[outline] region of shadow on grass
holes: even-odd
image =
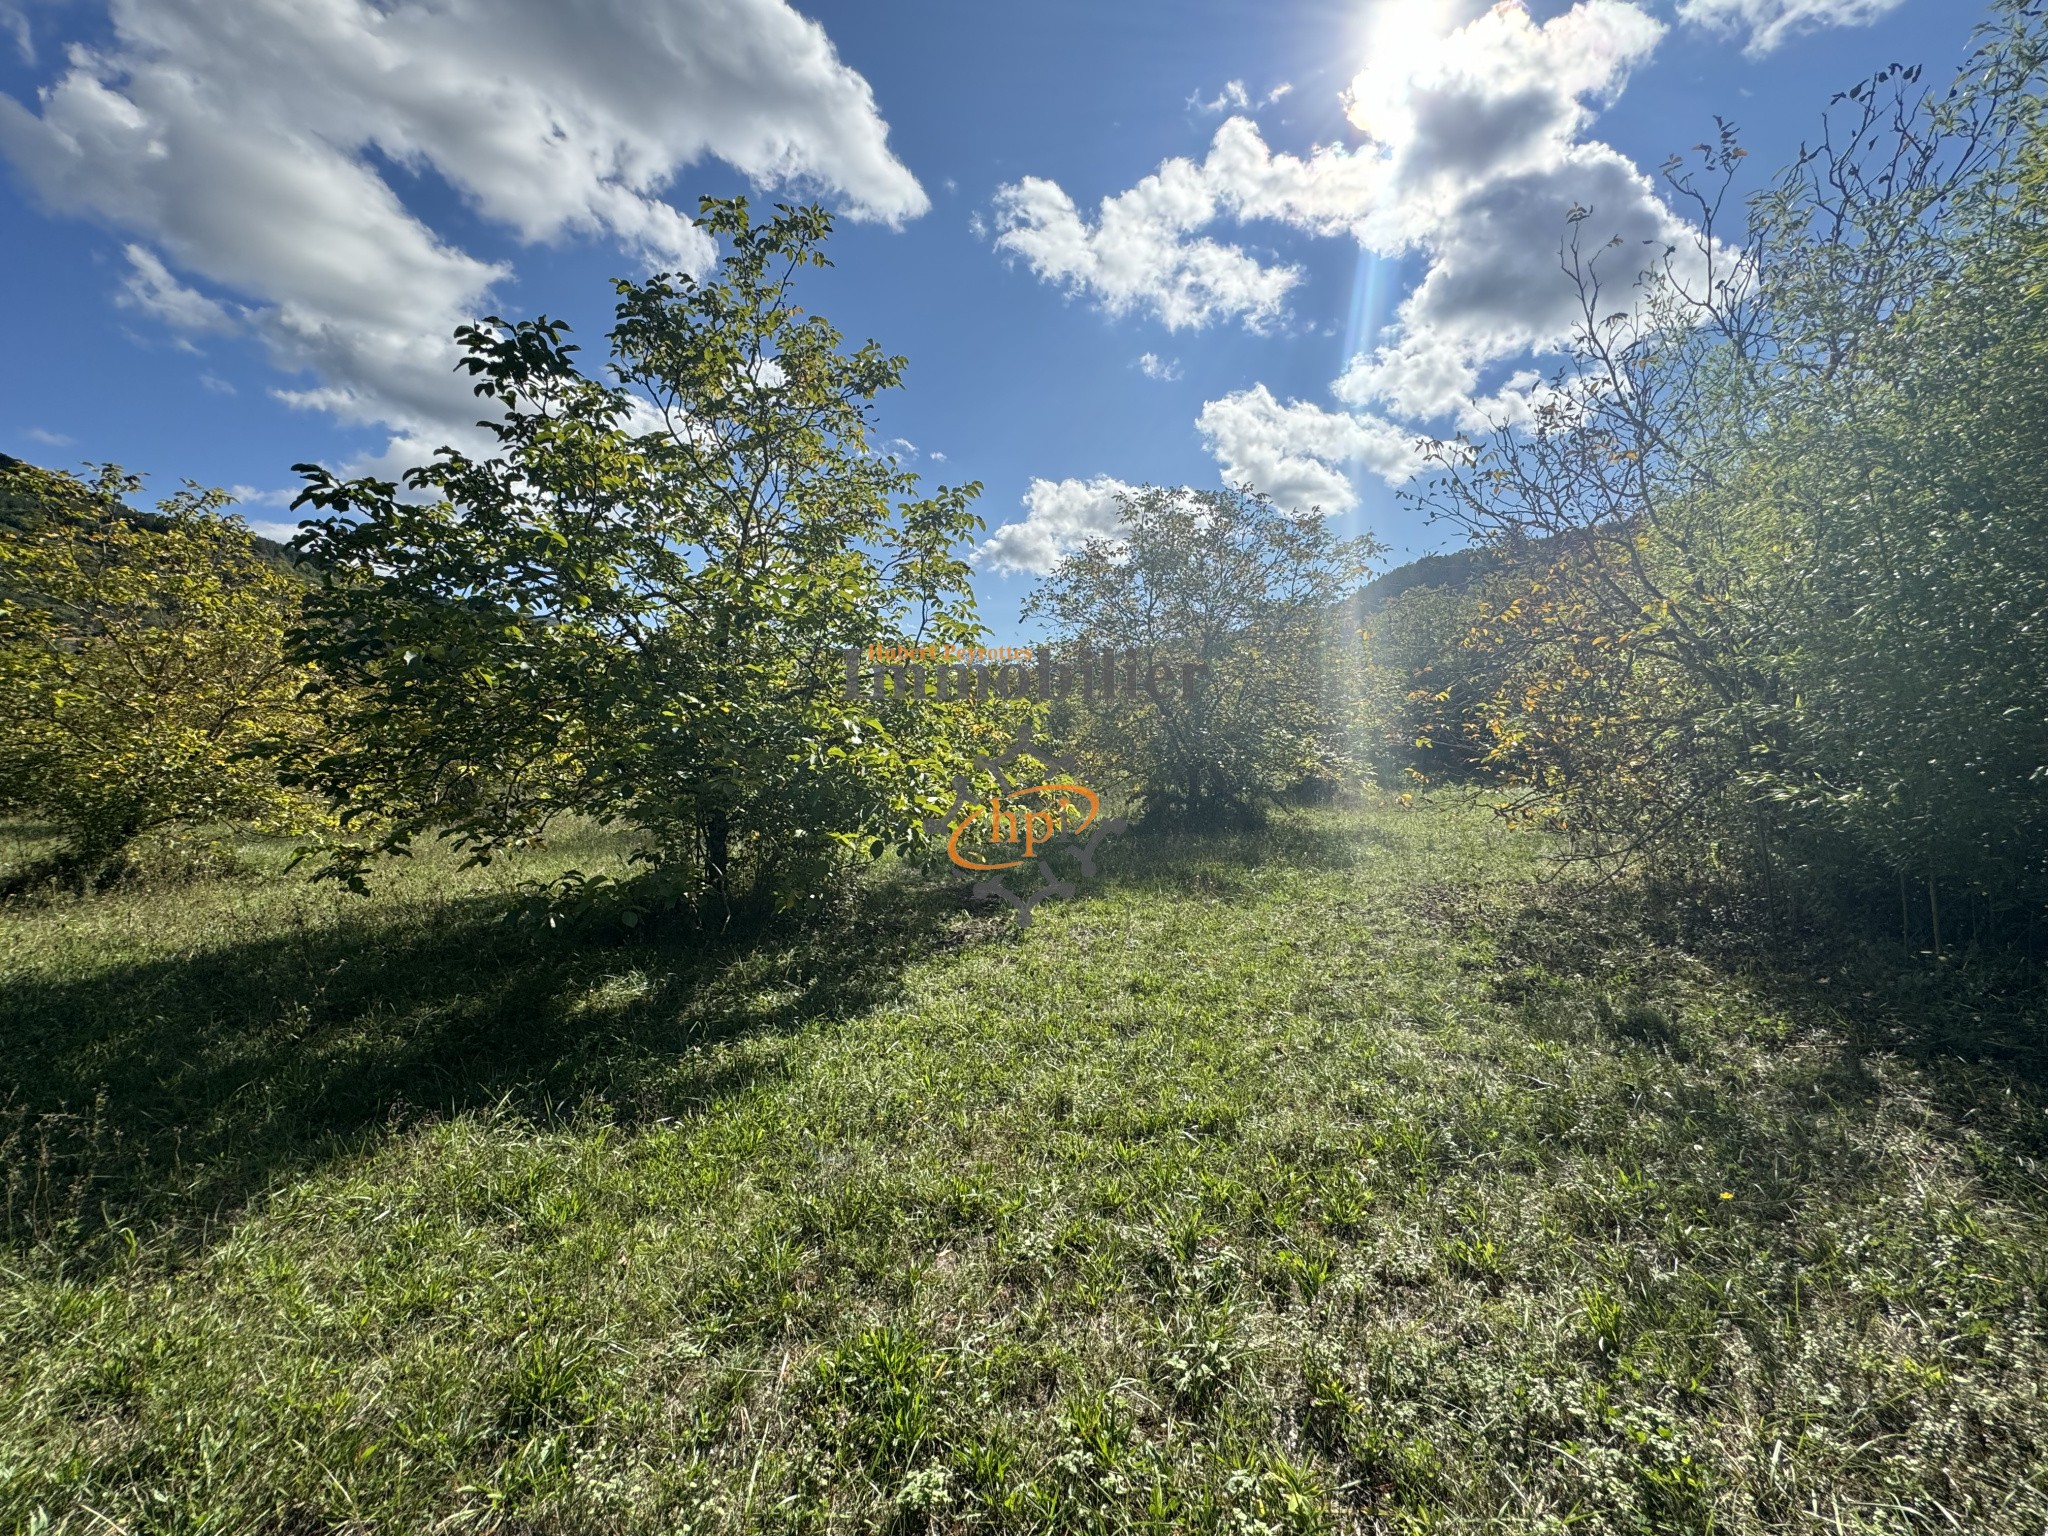
[[[1869,1118],[1889,1091],[1876,1063],[1885,1056],[1909,1062],[1943,1121],[1956,1129],[1978,1174],[2013,1202],[2048,1215],[2048,1191],[2037,1171],[2048,1158],[2048,993],[2039,963],[2018,955],[1976,954],[1972,964],[1949,969],[1897,955],[1849,935],[1771,945],[1747,931],[1697,937],[1686,949],[1689,963],[1705,966],[1721,988],[1750,994],[1758,1016],[1789,1022],[1788,1042],[1820,1032],[1832,1045],[1808,1085],[1814,1099]],[[1618,1043],[1633,1043],[1687,1060],[1702,1048],[1658,997],[1677,958],[1674,933],[1645,917],[1628,894],[1604,889],[1571,893],[1554,890],[1522,912],[1501,936],[1501,959],[1509,969],[1494,989],[1501,1000],[1522,1003],[1525,1020],[1538,1030],[1560,1013]],[[1705,1121],[1717,1111],[1694,1101],[1685,1110]]]
[[[809,1021],[859,1015],[899,991],[905,969],[926,952],[965,941],[957,893],[908,877],[871,886],[820,921],[777,920],[733,936],[677,931],[621,942],[508,921],[508,899],[479,897],[360,909],[338,923],[285,925],[273,936],[99,969],[79,977],[16,977],[0,996],[0,1038],[8,1043],[7,1087],[0,1090],[0,1155],[7,1169],[4,1238],[17,1249],[40,1245],[76,1264],[123,1248],[122,1227],[181,1246],[279,1181],[359,1148],[379,1131],[487,1105],[548,1119],[593,1106],[625,1123],[695,1112],[774,1068],[774,1052],[691,1050],[715,1042],[782,1035]]]
[[[1386,830],[1314,811],[1293,811],[1254,827],[1137,826],[1106,844],[1097,859],[1103,889],[1124,889],[1198,895],[1233,902],[1254,901],[1264,894],[1262,883],[1272,870],[1342,871],[1357,867],[1370,847],[1393,848],[1397,842]]]

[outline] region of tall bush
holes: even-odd
[[[223,491],[189,487],[160,502],[154,515],[133,512],[123,500],[141,481],[107,465],[92,482],[16,464],[3,472],[11,515],[0,529],[0,810],[44,818],[67,836],[66,865],[90,880],[118,874],[135,839],[162,828],[247,820],[280,831],[306,830],[315,821],[311,804],[281,787],[262,749],[305,737],[312,725],[299,700],[311,671],[285,654],[285,634],[297,617],[306,583],[261,554]]]
[[[1122,498],[1123,535],[1091,541],[1064,557],[1026,601],[1025,613],[1048,619],[1066,656],[1084,646],[1134,657],[1142,675],[1162,667],[1165,684],[1152,696],[1122,691],[1066,721],[1077,747],[1113,778],[1135,783],[1150,817],[1251,820],[1290,786],[1351,771],[1345,720],[1356,685],[1356,642],[1340,621],[1344,601],[1364,579],[1378,546],[1370,538],[1339,539],[1319,512],[1290,513],[1254,491],[1147,488]]]
[[[294,764],[295,780],[323,792],[357,835],[336,844],[331,872],[358,884],[369,858],[441,834],[481,861],[573,812],[636,828],[649,857],[703,886],[779,888],[819,856],[907,836],[918,816],[941,808],[974,707],[844,697],[842,651],[878,642],[960,643],[976,638],[963,545],[976,528],[973,484],[917,496],[917,478],[868,445],[869,412],[906,366],[871,342],[848,351],[833,326],[796,306],[796,274],[821,264],[831,220],[818,208],[787,208],[756,224],[743,200],[706,200],[699,222],[727,251],[713,274],[619,282],[609,381],[581,372],[559,321],[486,322],[458,332],[478,394],[495,412],[496,453],[478,459],[446,447],[403,481],[341,480],[311,465],[299,501],[323,513],[302,539],[325,573],[298,638],[299,654],[323,668],[330,743]]]
[[[1917,70],[1890,69],[1837,98],[1820,139],[1728,228],[1722,199],[1743,155],[1727,132],[1696,167],[1667,168],[1704,232],[1696,251],[1671,252],[1631,284],[1630,251],[1565,249],[1586,319],[1532,426],[1444,445],[1433,500],[1515,561],[1517,575],[1477,626],[1475,646],[1504,671],[1487,710],[1492,764],[1519,789],[1508,808],[1563,828],[1585,856],[1749,882],[1776,908],[1801,897],[1886,903],[1902,881],[1937,923],[1943,889],[2019,917],[2048,900],[2048,500],[2037,446],[2048,426],[2048,301],[2043,292],[2043,25],[2039,5],[2011,0],[1953,91],[1923,89]]]

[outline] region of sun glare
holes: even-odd
[[[1407,99],[1409,83],[1432,68],[1446,40],[1473,8],[1456,0],[1381,0],[1367,15],[1363,44],[1364,60],[1347,93],[1347,113],[1352,124],[1382,144],[1399,142],[1406,134],[1410,120]]]

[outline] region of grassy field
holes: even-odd
[[[909,870],[820,900],[803,923],[714,940],[512,922],[514,880],[616,859],[601,841],[467,876],[423,861],[367,903],[245,873],[0,908],[7,1248],[0,1280],[0,1528],[38,1532],[1188,1531],[2027,1532],[2048,1528],[2048,1136],[2032,1012],[1947,1005],[1967,1050],[1929,1044],[1935,998],[1908,964],[1789,972],[1727,962],[1716,934],[1687,948],[1536,884],[1541,846],[1450,803],[1292,814],[1256,836],[1115,844],[1086,899],[1046,905],[1027,933]]]

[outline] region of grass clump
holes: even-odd
[[[1090,895],[1041,906],[1028,932],[904,871],[820,919],[713,938],[514,923],[520,882],[617,860],[600,838],[483,875],[421,861],[367,904],[251,878],[8,907],[0,1028],[11,1045],[9,1267],[0,1284],[0,1515],[38,1530],[952,1531],[2039,1531],[2048,1514],[2038,1447],[2048,1441],[2041,1102],[2021,1059],[1957,1061],[1916,1047],[1889,994],[1727,966],[1538,891],[1535,844],[1448,805],[1293,813],[1262,832],[1113,843]]]

